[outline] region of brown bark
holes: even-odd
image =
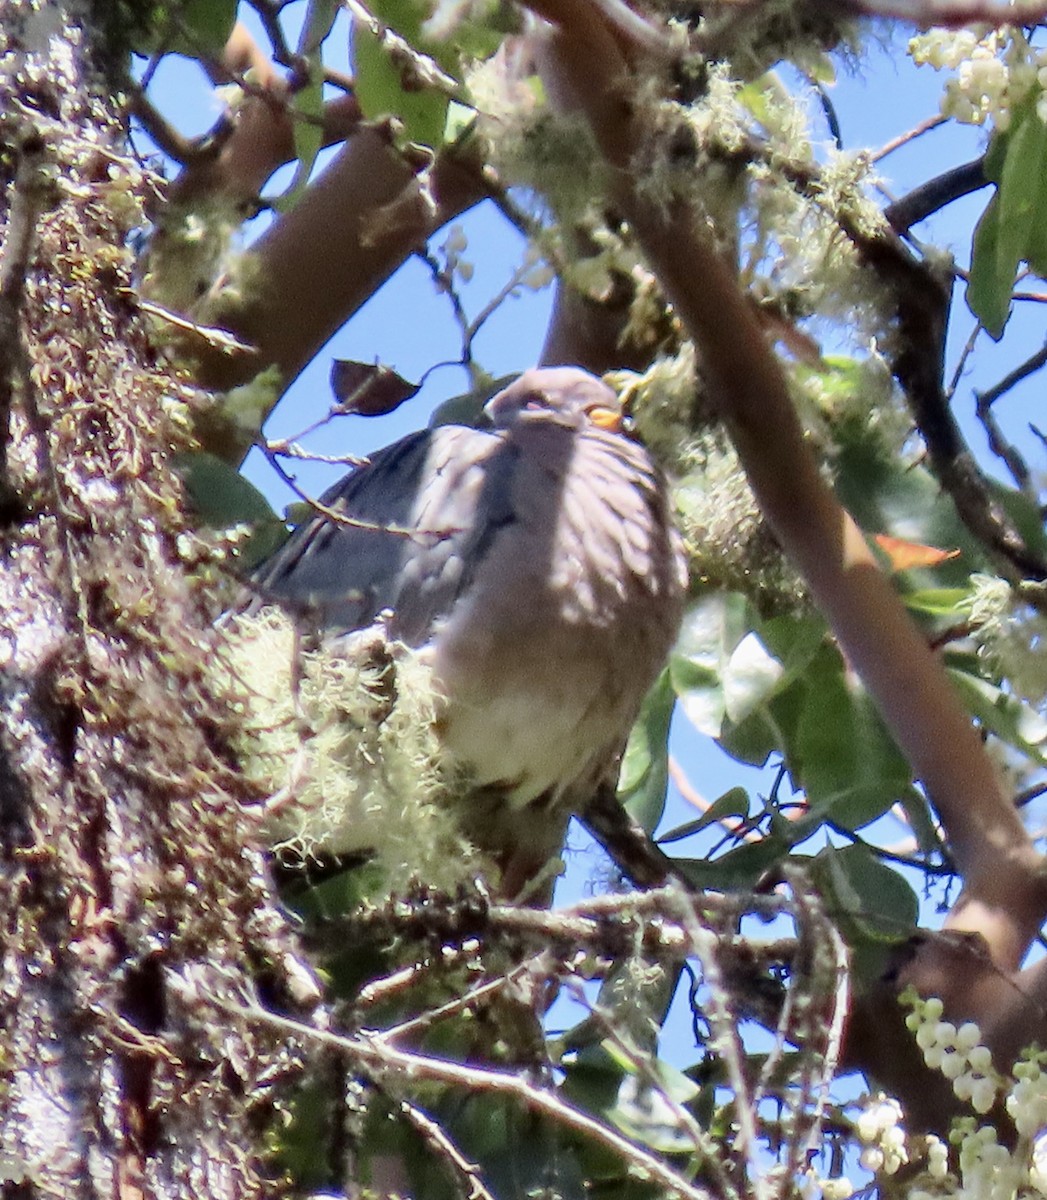
[[[262,1194],[260,1145],[272,1098],[261,1085],[262,1075],[292,1064],[282,1045],[208,1011],[207,996],[237,999],[265,985],[292,1008],[311,993],[262,876],[260,856],[245,843],[236,781],[225,745],[230,699],[203,668],[215,649],[203,579],[189,577],[180,490],[169,459],[185,440],[177,388],[154,363],[129,297],[127,234],[138,180],[94,63],[107,60],[86,2],[58,0],[39,14],[17,0],[0,0],[0,109],[15,116],[4,126],[4,161],[16,166],[3,180],[0,309],[0,374],[9,405],[3,426],[5,503],[0,518],[0,661],[0,923],[0,1183],[39,1196],[251,1197]]]

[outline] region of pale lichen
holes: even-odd
[[[262,833],[274,848],[300,858],[368,852],[381,868],[384,887],[396,894],[418,880],[450,892],[482,870],[481,858],[460,832],[455,812],[458,781],[445,770],[436,725],[438,702],[429,670],[415,651],[385,637],[379,626],[310,646],[303,643],[286,614],[269,606],[258,613],[226,618],[227,643],[219,671],[241,690],[242,721],[235,746],[250,783],[269,797],[260,810]]]

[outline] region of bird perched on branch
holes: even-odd
[[[678,630],[687,581],[681,541],[673,526],[665,481],[643,447],[622,432],[622,409],[612,388],[578,368],[529,369],[486,404],[487,430],[448,424],[417,432],[376,453],[323,496],[323,509],[300,527],[255,577],[261,594],[313,619],[332,637],[368,627],[386,613],[387,635],[417,649],[432,671],[439,702],[437,726],[443,748],[455,764],[466,767],[471,787],[461,821],[468,836],[500,862],[503,894],[515,895],[561,847],[569,818],[613,772],[643,697],[663,665]]]

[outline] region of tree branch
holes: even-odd
[[[363,1032],[350,1036],[334,1033],[276,1014],[249,1003],[233,1004],[216,994],[199,995],[191,991],[180,979],[170,981],[190,1003],[211,1007],[257,1027],[275,1030],[304,1044],[338,1052],[366,1072],[377,1072],[388,1090],[390,1078],[406,1081],[435,1083],[462,1089],[472,1095],[494,1094],[512,1098],[526,1108],[599,1145],[628,1166],[681,1200],[714,1200],[707,1190],[689,1183],[663,1161],[600,1122],[531,1083],[522,1075],[459,1063],[396,1048]]]
[[[917,187],[900,199],[887,206],[884,211],[884,217],[895,232],[901,234],[955,200],[979,190],[992,182],[984,176],[984,155],[976,159],[951,169]]]
[[[1038,0],[1018,0],[1014,4],[989,0],[833,0],[838,7],[869,17],[893,18],[909,21],[921,27],[932,26],[959,27],[974,23],[998,26],[1036,24],[1047,14],[1047,6]]]
[[[1047,902],[1040,858],[1007,797],[971,723],[937,662],[878,567],[862,535],[825,484],[791,405],[784,376],[730,270],[709,244],[693,211],[681,199],[661,207],[651,204],[635,171],[649,128],[644,111],[628,99],[629,70],[614,41],[593,10],[575,0],[543,0],[542,11],[560,24],[547,60],[553,86],[575,96],[613,173],[613,197],[632,227],[675,310],[699,348],[703,370],[767,520],[809,584],[847,654],[873,694],[888,725],[930,793],[948,831],[967,886],[949,922],[984,932],[1002,964],[1016,966],[1039,928]],[[945,312],[942,302],[929,311],[918,308],[914,319],[930,335],[908,345],[933,359],[942,339],[934,321]],[[918,277],[925,289],[930,278],[921,270]],[[897,267],[898,251],[891,247],[891,262]]]

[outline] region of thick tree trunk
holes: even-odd
[[[208,996],[234,1000],[267,986],[285,1003],[310,991],[264,885],[258,855],[246,848],[235,777],[223,744],[230,703],[203,668],[213,649],[204,587],[186,563],[188,536],[169,456],[185,442],[182,399],[151,357],[129,294],[127,239],[145,182],[128,156],[99,63],[104,52],[86,0],[0,0],[0,236],[0,830],[0,1191],[3,1195],[78,1196],[248,1197],[262,1191],[258,1145],[271,1100],[260,1085],[278,1074],[287,1052],[209,1010]]]

